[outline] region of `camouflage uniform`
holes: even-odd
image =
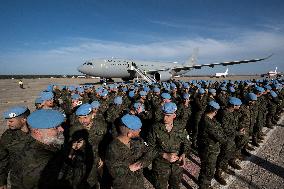
[[[201,162],[201,169],[200,171],[198,181],[199,179],[199,185],[200,189],[206,189],[209,187],[214,176],[217,158],[220,151],[220,145],[225,143],[226,141],[221,128],[221,124],[215,119],[210,119],[208,116],[204,115],[200,122],[200,124],[198,136],[198,149],[199,155]]]
[[[189,129],[189,125],[191,118],[191,116],[192,112],[191,107],[189,103],[188,106],[185,106],[184,103],[180,103],[178,106],[177,113],[177,119],[178,119],[182,122],[183,128],[184,129],[188,130]]]
[[[121,116],[123,112],[122,105],[118,105],[112,104],[108,109],[106,112],[105,117],[108,124],[108,130],[112,132],[113,137],[116,137],[117,135],[117,130],[115,125],[115,121]]]
[[[267,105],[268,107],[268,112],[266,118],[266,127],[271,128],[273,128],[273,125],[277,123],[276,119],[275,119],[278,103],[279,105],[279,99],[276,97],[277,98],[269,97],[269,100]]]
[[[37,141],[31,137],[26,141],[24,149],[21,152],[21,157],[22,157],[18,163],[19,167],[19,171],[17,175],[18,182],[15,186],[15,188],[24,189],[35,189],[66,188],[71,188],[66,186],[64,182],[59,182],[58,178],[61,167],[63,163],[63,158],[64,158],[58,149],[54,147],[46,145]]]
[[[207,102],[207,98],[205,94],[204,95],[201,99],[198,95],[195,99],[193,105],[193,113],[194,111],[193,119],[192,136],[193,141],[193,145],[196,146],[198,132],[198,128],[200,120],[203,115],[206,108]]]
[[[143,175],[142,170],[140,170],[133,172],[129,170],[129,165],[134,163],[139,160],[139,159],[146,151],[146,147],[142,140],[131,140],[130,144],[130,148],[117,139],[114,139],[109,146],[107,150],[106,157],[106,164],[109,171],[113,179],[113,189],[143,189],[144,187]]]
[[[236,144],[236,148],[238,152],[249,142],[249,134],[251,130],[251,126],[253,121],[252,118],[252,107],[248,105],[242,105],[240,108],[239,113],[238,111],[239,116],[238,121],[239,119],[239,123],[237,129],[238,130],[245,128],[245,133],[241,135],[237,135],[235,140]]]
[[[147,138],[147,142],[149,146],[150,150],[152,154],[157,154],[157,157],[153,160],[152,165],[154,187],[157,189],[164,189],[168,188],[168,182],[171,188],[176,189],[180,188],[179,185],[181,183],[182,173],[182,169],[179,165],[179,162],[170,163],[162,157],[162,153],[176,153],[179,155],[186,153],[190,150],[190,142],[186,130],[181,128],[182,127],[181,122],[175,121],[172,129],[169,133],[166,129],[164,124],[160,122],[153,125],[153,129]],[[156,151],[157,153],[152,152]]]
[[[30,137],[28,133],[25,133],[20,130],[15,130],[7,129],[2,135],[0,141],[0,160],[1,158],[0,165],[0,186],[7,185],[7,180],[8,174],[10,171],[10,176],[11,188],[13,189],[20,188],[21,180],[19,177],[19,173],[20,175],[22,171],[20,161],[21,163],[22,153],[25,146],[26,142]]]
[[[219,155],[217,159],[216,169],[220,169],[225,170],[227,169],[228,161],[233,158],[234,158],[236,148],[235,139],[237,133],[238,119],[237,113],[235,111],[231,112],[229,110],[225,109],[226,110],[221,110],[220,114],[218,115],[217,120],[221,123],[221,127],[223,131],[226,142],[221,145],[221,150]]]

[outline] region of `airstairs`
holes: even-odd
[[[136,74],[137,72],[139,76],[140,75],[142,79],[148,82],[148,84],[156,83],[156,80],[153,78],[152,78],[149,76],[142,70],[136,66],[132,65],[131,65],[130,69],[136,71]]]

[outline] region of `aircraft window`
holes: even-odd
[[[94,65],[90,62],[88,62],[87,65]]]
[[[84,65],[88,64],[86,63],[82,64]]]

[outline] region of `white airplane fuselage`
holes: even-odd
[[[180,75],[185,73],[189,71],[187,70],[183,70],[179,72],[173,72],[170,68],[178,67],[182,64],[172,63],[166,63],[150,61],[135,61],[119,59],[96,59],[94,60],[88,61],[82,65],[77,68],[78,71],[87,75],[99,77],[110,78],[127,78],[131,77],[130,71],[128,70],[131,70],[131,66],[134,64],[141,70],[145,71],[146,72],[153,70],[168,70],[172,75],[173,76]]]

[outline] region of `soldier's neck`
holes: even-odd
[[[129,148],[130,148],[130,138],[126,136],[121,136],[123,135],[119,136],[118,135],[117,139],[124,144]]]
[[[29,132],[29,129],[27,125],[25,124],[21,129],[22,132],[27,133]]]

